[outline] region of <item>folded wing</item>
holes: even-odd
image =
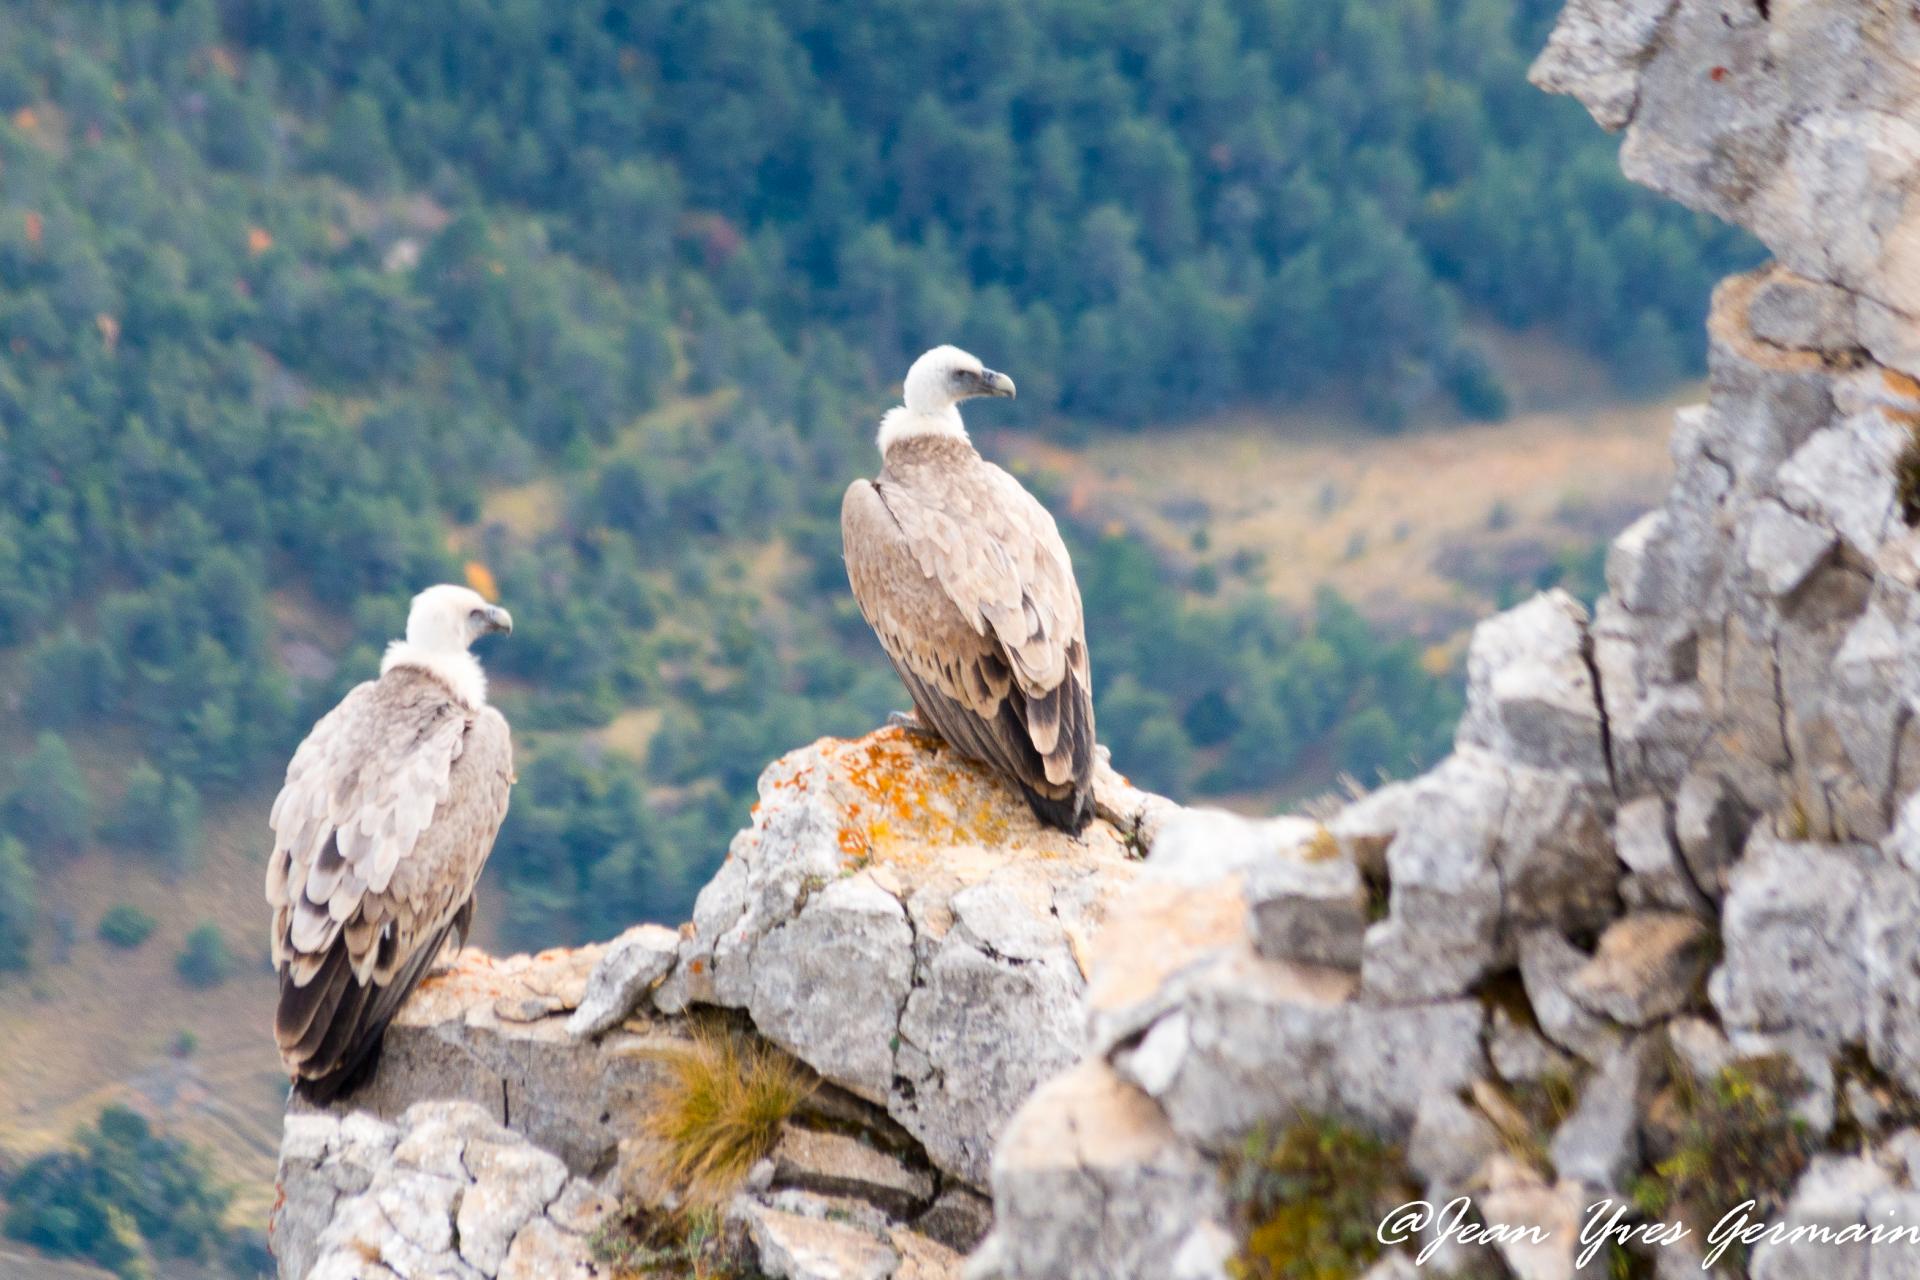
[[[954,746],[1003,770],[1020,785],[1044,819],[1074,831],[1087,819],[1094,739],[1090,672],[1081,602],[1068,555],[1052,517],[1010,475],[982,461],[960,473],[855,482],[843,499],[843,534],[850,582],[863,614],[874,628],[924,718]]]
[[[464,931],[476,882],[507,810],[512,771],[510,738],[505,719],[489,707],[474,711],[455,701],[438,680],[403,668],[356,688],[318,724],[296,753],[269,818],[275,839],[265,891],[273,910],[272,957],[281,978],[275,1036],[288,1069],[322,1101],[348,1082],[376,1049],[388,1022],[456,927]]]

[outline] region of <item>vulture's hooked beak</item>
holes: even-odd
[[[484,623],[483,634],[500,634],[511,635],[513,628],[512,616],[505,608],[495,605],[488,605],[483,612]]]
[[[1015,382],[1007,375],[990,369],[983,369],[978,376],[979,395],[995,397],[1014,398],[1016,394]]]

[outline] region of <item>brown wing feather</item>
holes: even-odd
[[[1067,554],[1051,516],[1008,474],[982,461],[964,443],[914,441],[891,449],[878,485],[859,480],[844,495],[842,517],[846,561],[854,595],[926,721],[955,747],[1000,769],[1020,785],[1044,820],[1077,831],[1088,815],[1095,734],[1081,603]]]
[[[473,889],[506,812],[512,776],[510,733],[503,718],[489,707],[474,711],[455,700],[445,685],[422,672],[401,668],[356,689],[319,723],[297,751],[270,820],[276,836],[265,889],[275,913],[271,947],[282,987],[275,1029],[284,1062],[312,1095],[328,1096],[354,1081],[376,1051],[385,1027],[456,926],[465,934]]]

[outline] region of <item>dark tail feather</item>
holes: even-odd
[[[1021,782],[1020,787],[1033,813],[1040,822],[1076,836],[1080,834],[1091,821],[1093,816],[1090,788],[1077,788],[1068,796],[1056,798],[1046,796]]]
[[[295,1080],[295,1091],[298,1096],[315,1106],[326,1106],[353,1093],[372,1080],[377,1071],[384,1043],[384,1035],[365,1041],[358,1047],[357,1055],[332,1072],[320,1077]]]
[[[338,961],[344,970],[344,991],[323,1030],[317,1023],[301,1041],[302,1058],[295,1086],[297,1094],[316,1105],[327,1105],[367,1084],[375,1075],[388,1024],[435,959],[455,926],[471,921],[471,910],[462,910],[420,948],[386,986],[361,985],[346,966],[344,943],[336,944]],[[332,967],[337,958],[330,954],[325,966]]]

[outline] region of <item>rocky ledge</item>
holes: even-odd
[[[1633,1204],[1635,1220],[1691,1223],[1693,1242],[1602,1251],[1581,1274],[1696,1275],[1706,1227],[1748,1197],[1756,1220],[1839,1226],[1920,1218],[1920,606],[1920,15],[1885,0],[1571,0],[1533,74],[1620,130],[1629,175],[1755,232],[1778,260],[1720,286],[1712,303],[1709,401],[1678,414],[1670,496],[1616,539],[1595,609],[1551,592],[1481,625],[1470,644],[1468,704],[1451,756],[1431,772],[1323,815],[1256,822],[1173,806],[1102,774],[1098,821],[1080,841],[1038,830],[1014,795],[931,740],[899,729],[802,748],[767,769],[753,818],[681,931],[643,925],[604,947],[499,960],[467,955],[404,1009],[377,1080],[349,1109],[288,1115],[275,1238],[284,1276],[616,1274],[646,1261],[619,1241],[634,1221],[687,1209],[650,1128],[676,1059],[715,1027],[780,1055],[806,1083],[711,1212],[737,1275],[1221,1278],[1313,1249],[1324,1274],[1407,1277],[1411,1255],[1367,1243],[1383,1206],[1469,1194],[1481,1223],[1545,1228],[1547,1241],[1452,1242],[1428,1265],[1449,1272],[1554,1280],[1575,1275],[1579,1220],[1597,1199]],[[1757,1243],[1721,1260],[1760,1277],[1906,1275],[1912,1246]]]

